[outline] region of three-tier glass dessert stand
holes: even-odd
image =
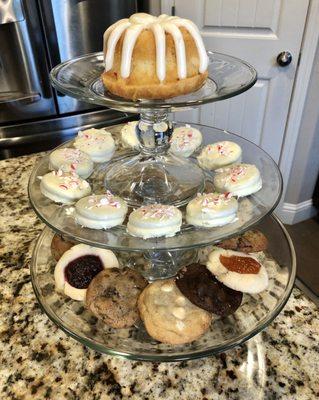
[[[278,167],[268,154],[251,142],[237,135],[208,126],[191,124],[203,133],[203,145],[223,140],[232,140],[241,146],[243,153],[243,162],[255,164],[261,172],[263,187],[259,192],[239,200],[238,218],[236,222],[218,228],[202,229],[183,223],[181,232],[170,238],[155,238],[146,240],[128,235],[125,224],[106,230],[94,230],[76,225],[73,215],[73,207],[57,205],[41,194],[39,177],[49,171],[48,156],[44,157],[33,170],[29,183],[29,199],[36,213],[47,226],[41,234],[34,251],[31,268],[33,287],[41,307],[54,322],[68,334],[84,344],[103,353],[134,359],[160,361],[172,361],[192,359],[219,353],[243,343],[265,328],[277,315],[286,303],[292,290],[296,271],[295,253],[289,235],[279,220],[271,213],[280,199],[282,188],[282,180]],[[196,341],[186,345],[173,346],[157,342],[149,337],[141,323],[129,329],[115,330],[98,321],[81,303],[74,301],[55,291],[54,286],[54,262],[51,256],[50,246],[54,231],[73,241],[113,250],[117,255],[121,264],[138,270],[150,281],[174,276],[180,268],[196,260],[199,254],[207,251],[207,247],[223,239],[242,233],[253,225],[262,231],[269,240],[269,253],[278,263],[269,271],[270,281],[268,289],[261,294],[244,296],[243,303],[236,313],[226,318],[215,320],[208,332]],[[110,162],[96,165],[92,176],[88,179],[95,194],[102,194],[107,189],[124,198],[132,209],[142,204],[157,203],[173,204],[185,212],[185,206],[198,192],[213,191],[212,177],[213,173],[202,170],[196,162],[196,154],[189,159],[175,156],[169,152],[169,141],[174,127],[180,124],[169,121],[169,113],[201,106],[203,104],[226,99],[244,92],[254,85],[258,76],[253,67],[241,60],[227,55],[209,52],[209,77],[203,87],[194,93],[166,100],[128,100],[114,96],[105,89],[100,78],[103,68],[103,53],[95,53],[79,57],[61,64],[54,68],[51,73],[52,84],[61,92],[81,100],[127,112],[140,113],[140,119],[136,129],[140,146],[139,151],[122,149],[119,137],[122,125],[107,127],[117,143],[117,150]],[[72,147],[71,140],[60,147]]]

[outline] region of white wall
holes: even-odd
[[[297,142],[295,149],[294,160],[290,174],[286,193],[283,206],[285,223],[295,223],[308,218],[314,215],[315,211],[311,204],[311,200],[319,169],[319,45],[318,45],[314,62],[307,96]]]

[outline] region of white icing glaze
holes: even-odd
[[[137,149],[139,148],[139,141],[137,137],[136,131],[136,127],[138,123],[138,121],[131,121],[126,124],[125,124],[121,130],[121,141],[124,148],[128,148]]]
[[[94,195],[83,198],[78,201],[75,206],[75,219],[78,224],[93,229],[107,229],[123,223],[128,208],[126,202],[118,196],[114,196],[111,192],[107,191],[104,195]]]
[[[170,142],[170,152],[174,154],[179,156],[188,157],[195,151],[199,148],[202,142],[202,135],[200,131],[186,124],[185,126],[179,127],[174,129]]]
[[[91,187],[87,181],[81,178],[75,173],[65,173],[60,170],[45,174],[42,178],[40,185],[40,189],[43,195],[54,201],[54,202],[66,204],[71,204],[82,197],[89,195],[91,191]]]
[[[198,194],[197,197],[189,202],[186,209],[186,219],[187,223],[197,226],[206,227],[213,227],[222,226],[235,221],[238,208],[238,201],[228,193],[224,194],[216,193],[210,193],[208,194]]]
[[[52,152],[49,157],[49,168],[53,170],[58,170],[60,169],[64,172],[74,172],[84,179],[88,178],[92,174],[93,170],[93,162],[89,155],[85,153],[78,149],[70,148],[63,148],[61,149],[57,149]]]
[[[180,230],[182,222],[182,212],[176,207],[167,205],[155,204],[143,206],[136,210],[135,210],[130,214],[127,226],[127,231],[133,236],[141,237],[145,239],[148,238],[164,236],[169,237],[173,236]]]
[[[230,192],[234,195],[240,197],[247,196],[254,193],[258,191],[262,188],[262,181],[260,173],[258,169],[255,165],[241,163],[243,164],[234,164],[228,167],[218,169],[215,171],[216,173],[213,179],[214,186],[217,191],[221,193]]]
[[[74,141],[74,147],[88,154],[94,162],[99,163],[105,162],[109,161],[112,157],[114,153],[115,149],[115,143],[110,132],[109,132],[104,129],[98,129],[93,128],[82,131],[79,131],[77,136]]]
[[[154,35],[156,46],[156,70],[158,79],[162,82],[165,78],[166,74],[166,64],[165,55],[166,43],[165,32],[171,34],[174,41],[177,61],[178,75],[180,79],[186,78],[187,74],[186,63],[185,46],[183,36],[179,28],[182,27],[186,29],[192,37],[195,43],[199,56],[199,72],[202,73],[206,71],[208,64],[208,59],[201,35],[196,25],[190,20],[177,17],[173,17],[163,14],[158,17],[143,13],[133,14],[129,19],[123,19],[112,25],[106,30],[103,36],[103,47],[105,62],[105,72],[109,71],[113,65],[115,48],[122,34],[126,31],[123,43],[121,65],[121,76],[125,78],[129,77],[131,68],[131,61],[134,48],[137,39],[140,33],[145,29],[151,29]]]
[[[237,144],[233,142],[229,141],[222,141],[216,143],[210,144],[204,147],[200,154],[197,158],[199,164],[201,168],[209,170],[214,170],[218,168],[224,167],[234,163],[240,163],[241,159],[242,152],[241,147]]]
[[[104,47],[108,50],[106,50],[105,59],[105,70],[107,71],[111,69],[113,65],[114,59],[114,54],[117,43],[120,38],[122,34],[130,25],[131,24],[127,21],[128,22],[123,22],[118,24],[114,29],[110,31],[109,36],[107,40],[107,46],[105,43]]]

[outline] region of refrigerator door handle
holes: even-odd
[[[2,92],[0,95],[0,105],[10,104],[11,105],[18,105],[29,104],[37,102],[41,100],[41,95],[38,93],[31,93],[11,92]]]

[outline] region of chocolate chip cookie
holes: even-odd
[[[264,251],[268,248],[268,241],[264,234],[257,230],[250,230],[241,235],[233,237],[229,239],[224,240],[217,244],[218,247],[229,250],[239,251],[247,253],[251,253],[255,252]]]
[[[216,279],[214,275],[203,265],[195,263],[181,269],[176,279],[176,284],[183,295],[195,305],[205,310],[223,317],[227,316],[235,312],[240,305],[243,297],[242,293],[231,289],[227,287]]]
[[[175,284],[174,279],[159,280],[148,285],[141,294],[138,300],[138,306],[141,318],[149,335],[161,342],[171,344],[182,344],[194,341],[207,331],[212,321],[212,315],[206,311],[198,307],[189,301],[180,291]]]
[[[128,268],[119,269],[117,268],[109,268],[102,271],[93,278],[87,290],[86,299],[86,304],[89,310],[98,318],[108,325],[114,328],[128,328],[138,321],[139,315],[137,305],[138,297],[148,282],[138,273]]]

